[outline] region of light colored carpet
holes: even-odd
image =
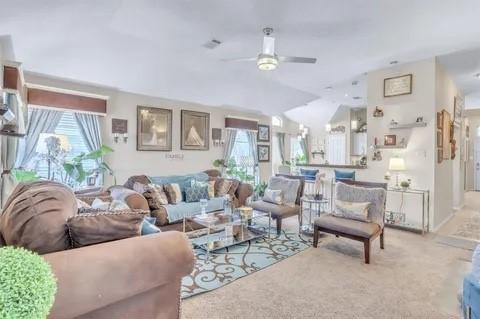
[[[460,287],[463,273],[452,269],[460,269],[457,264],[471,259],[471,251],[436,243],[434,233],[423,237],[419,235],[398,230],[386,229],[385,250],[380,251],[378,240],[374,242],[370,266],[363,263],[363,244],[346,239],[330,236],[322,237],[318,249],[310,248],[296,255],[214,291],[186,299],[182,304],[182,316],[186,318],[323,318],[459,318],[459,312],[456,306],[456,293]],[[287,219],[287,227],[296,227],[296,218]]]

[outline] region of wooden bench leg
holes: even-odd
[[[384,249],[384,231],[383,229],[380,235],[380,248],[383,249]]]
[[[319,236],[319,230],[317,226],[314,226],[314,230],[313,243],[313,247],[317,248],[318,244]]]
[[[281,235],[282,225],[282,219],[283,218],[279,217],[276,219],[276,223],[277,235]]]
[[[369,239],[365,239],[364,242],[364,249],[365,263],[368,264],[370,263],[370,241]]]

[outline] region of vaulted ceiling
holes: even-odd
[[[478,21],[480,1],[476,0],[380,0],[296,0],[169,0],[86,0],[80,1],[58,0],[0,0],[0,35],[11,35],[17,59],[23,62],[26,70],[66,78],[94,83],[133,92],[218,106],[226,106],[257,110],[270,114],[287,113],[291,118],[305,117],[312,122],[311,115],[320,116],[328,105],[360,105],[366,103],[364,90],[365,72],[387,66],[390,61],[397,60],[401,63],[480,46],[480,25]],[[316,57],[318,61],[315,65],[281,64],[276,71],[269,72],[258,71],[254,62],[224,62],[222,59],[257,55],[261,49],[262,29],[266,26],[274,27],[277,52],[284,55]],[[214,38],[220,40],[221,44],[214,49],[207,49],[202,45]],[[352,87],[351,81],[359,81],[358,86]]]

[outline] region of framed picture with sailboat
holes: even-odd
[[[210,114],[208,113],[186,110],[181,110],[181,150],[209,150],[210,138],[209,140],[210,122]]]

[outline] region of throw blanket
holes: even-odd
[[[183,220],[184,217],[191,217],[197,215],[201,213],[201,209],[200,202],[191,202],[189,203],[185,202],[181,202],[177,204],[169,204],[163,206],[166,210],[169,222],[172,223],[178,221]],[[208,205],[206,208],[206,212],[211,212],[223,209],[223,197],[216,197],[208,200]]]

